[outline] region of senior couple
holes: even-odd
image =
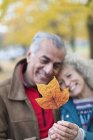
[[[66,55],[66,49],[63,40],[57,35],[45,32],[38,32],[33,38],[25,59],[20,60],[16,65],[14,69],[13,73],[10,78],[0,83],[0,140],[37,140],[41,139],[60,140],[93,140],[93,74],[92,70],[93,64],[92,60],[86,60],[77,56],[73,54],[69,55]],[[54,76],[58,79],[62,91],[65,87],[69,88],[70,96],[69,101],[63,106],[57,110],[53,110],[49,109],[45,110],[40,107],[37,103],[35,99],[41,96],[40,95],[36,87],[36,83],[40,83],[47,84],[52,80]]]

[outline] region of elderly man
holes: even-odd
[[[63,41],[56,35],[44,32],[38,32],[34,37],[32,41],[32,43],[27,53],[26,59],[19,61],[15,67],[12,77],[6,80],[0,84],[0,140],[12,139],[13,140],[25,140],[42,139],[47,137],[49,128],[51,128],[54,122],[55,122],[60,119],[59,118],[58,111],[54,111],[49,109],[48,110],[44,110],[39,106],[35,100],[36,98],[40,97],[40,95],[37,89],[36,84],[37,83],[41,83],[46,84],[55,76],[57,76],[60,71],[62,63],[64,59],[65,53],[65,49]]]

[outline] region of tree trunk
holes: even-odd
[[[89,35],[90,47],[90,58],[92,58],[93,60],[93,17],[92,16],[88,16],[87,23],[88,31]]]

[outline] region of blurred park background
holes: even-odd
[[[0,81],[5,79],[10,76],[16,63],[20,58],[24,57],[29,46],[31,42],[33,36],[36,32],[41,31],[45,31],[55,33],[57,34],[64,39],[68,51],[76,52],[83,56],[87,58],[93,58],[93,0],[0,0]]]

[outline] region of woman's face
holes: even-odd
[[[76,98],[81,96],[84,90],[85,86],[85,82],[83,78],[80,74],[80,73],[77,72],[74,67],[73,67],[69,65],[66,66],[65,65],[61,72],[59,76],[58,75],[58,79],[61,89],[68,88],[69,88],[71,98],[72,97],[76,97]]]

